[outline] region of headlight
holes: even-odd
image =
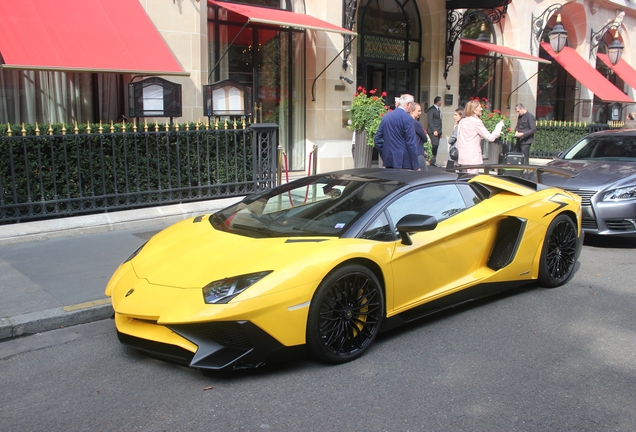
[[[617,200],[634,199],[636,198],[636,186],[627,186],[629,187],[624,187],[617,189],[611,191],[606,193],[603,198],[603,201]]]
[[[207,285],[203,288],[203,296],[206,304],[223,304],[227,303],[236,296],[272,272],[273,271],[263,271],[224,279],[212,282]]]

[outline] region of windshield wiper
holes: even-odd
[[[265,233],[269,234],[269,236],[274,237],[276,237],[279,233],[276,232],[266,227],[260,227],[238,224],[233,224],[232,227],[237,229],[254,232]]]

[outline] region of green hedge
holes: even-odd
[[[10,206],[23,205],[30,206],[28,212],[33,212],[34,204],[43,203],[37,212],[55,211],[57,206],[64,206],[63,211],[77,211],[115,206],[136,206],[247,192],[254,180],[252,157],[252,133],[245,130],[195,130],[195,123],[190,123],[188,132],[184,123],[165,132],[165,125],[159,125],[159,132],[154,132],[154,124],[149,129],[153,131],[132,133],[132,124],[115,124],[111,133],[109,125],[99,134],[99,125],[90,125],[90,135],[86,125],[77,125],[78,133],[66,126],[66,135],[62,134],[63,124],[51,125],[52,135],[47,135],[48,126],[36,137],[34,125],[23,125],[27,136],[22,136],[22,125],[11,125],[12,138],[7,135],[7,125],[0,125],[0,203],[4,217],[15,217],[15,212],[23,211]]]

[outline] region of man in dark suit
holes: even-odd
[[[412,95],[405,94],[401,96],[399,105],[396,109],[385,114],[381,121],[380,125],[374,139],[374,143],[382,159],[383,163],[386,168],[393,168],[419,170],[419,166],[417,148],[418,139],[415,132],[413,119],[409,113],[414,103],[414,99]]]
[[[536,131],[536,120],[533,114],[529,113],[521,103],[514,106],[519,116],[517,121],[515,137],[517,138],[517,142],[514,151],[523,153],[524,159],[523,163],[528,166],[529,162],[530,148],[534,140],[534,135]]]
[[[436,161],[440,138],[442,134],[442,118],[440,106],[441,106],[441,96],[436,96],[434,100],[434,104],[430,107],[427,113],[427,121],[428,119],[427,131],[430,137],[433,157],[431,161],[432,166],[439,167]]]

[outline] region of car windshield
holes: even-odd
[[[327,175],[319,177],[311,177],[283,185],[266,192],[249,197],[238,203],[211,216],[210,223],[217,229],[251,237],[327,236],[338,236],[362,215],[383,199],[390,192],[400,186],[400,183],[359,178],[353,179],[344,179]]]
[[[636,161],[636,137],[626,136],[594,136],[585,138],[579,142],[562,157],[567,160],[577,159],[578,160],[585,159],[625,161]]]

